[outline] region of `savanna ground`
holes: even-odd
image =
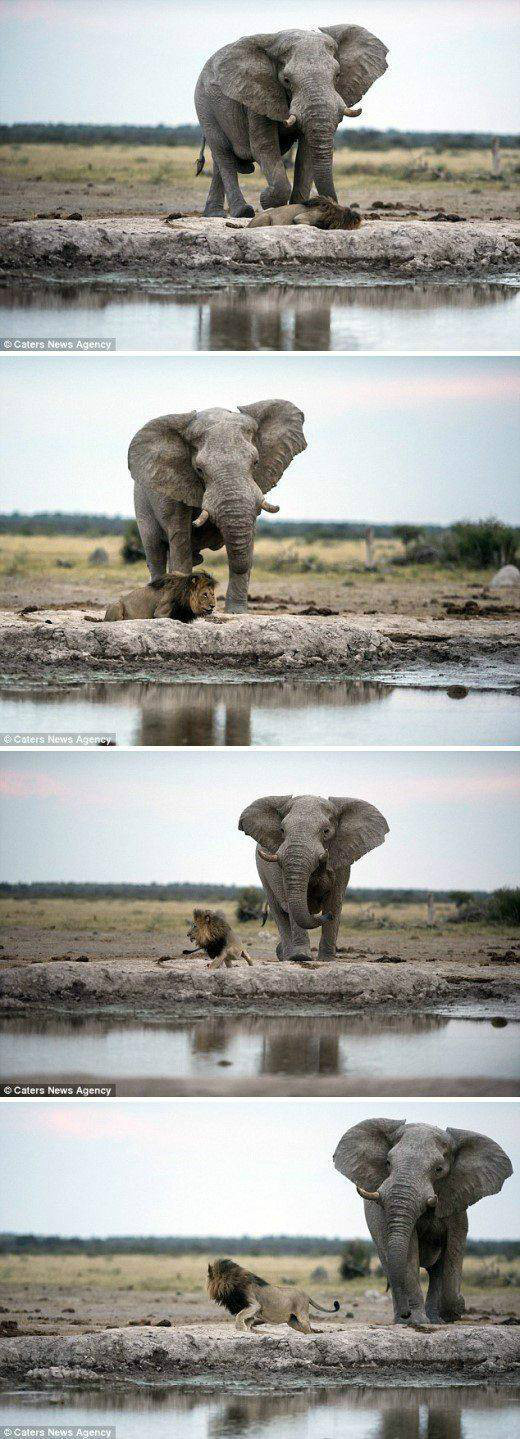
[[[116,1254],[105,1256],[47,1254],[5,1255],[0,1258],[1,1307],[0,1323],[16,1322],[20,1333],[55,1335],[122,1327],[133,1324],[157,1324],[167,1319],[175,1326],[196,1322],[222,1323],[226,1313],[208,1300],[205,1290],[207,1263],[215,1255],[189,1254],[182,1255]],[[377,1260],[371,1260],[371,1274],[346,1282],[339,1277],[340,1254],[335,1255],[237,1255],[238,1262],[273,1283],[297,1284],[327,1306],[337,1297],[342,1308],[337,1321],[312,1314],[313,1327],[335,1324],[390,1324],[391,1305]],[[463,1283],[467,1323],[520,1314],[520,1261],[497,1256],[479,1257],[469,1256],[465,1258]],[[319,1267],[322,1277],[312,1277]]]
[[[257,535],[250,589],[250,607],[256,613],[275,612],[303,613],[324,607],[338,614],[405,616],[426,619],[460,614],[468,625],[473,617],[511,618],[520,615],[520,589],[486,592],[494,571],[429,564],[392,565],[392,558],[405,554],[399,539],[375,539],[375,569],[366,569],[364,540],[332,540],[278,539]],[[100,609],[117,595],[149,580],[145,560],[129,566],[121,558],[122,536],[0,534],[0,608],[17,611],[25,606]],[[216,576],[218,609],[223,607],[228,569],[224,550],[204,555],[204,565]],[[107,560],[93,565],[90,557],[97,548],[105,551]]]
[[[194,901],[161,901],[112,899],[26,898],[1,898],[0,917],[3,944],[0,954],[4,962],[32,963],[36,958],[45,963],[81,956],[110,963],[140,964],[168,956],[180,959],[183,948],[191,948],[185,934],[192,919]],[[520,961],[520,935],[513,925],[484,922],[452,922],[456,912],[455,902],[435,902],[435,925],[429,925],[426,904],[378,902],[361,904],[346,900],[338,940],[338,963],[380,962],[381,954],[413,963],[434,963],[441,973],[448,973],[454,964],[470,968],[491,967],[502,959],[513,965]],[[221,910],[238,931],[253,959],[275,961],[277,934],[271,918],[262,929],[258,919],[238,925],[233,901],[221,901],[210,906]]]
[[[166,215],[173,211],[203,211],[211,172],[211,157],[207,151],[206,171],[195,177],[197,146],[171,147],[148,145],[102,144],[93,145],[16,143],[0,145],[0,173],[2,180],[1,219],[62,218],[80,213],[82,218],[105,216]],[[400,148],[384,151],[344,148],[335,153],[335,178],[340,203],[357,202],[364,213],[379,200],[404,206],[404,211],[435,213],[441,208],[466,218],[512,221],[520,214],[518,185],[519,150],[503,148],[501,176],[492,176],[490,149],[462,150],[424,146],[404,151]],[[253,176],[241,176],[241,186],[249,202],[258,210],[260,191],[264,183],[257,168]]]

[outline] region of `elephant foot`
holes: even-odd
[[[312,957],[311,953],[300,952],[296,952],[287,956],[289,962],[300,963],[312,963]]]
[[[204,218],[225,218],[225,210],[222,208],[211,208],[209,209],[204,209],[203,214]]]
[[[402,1327],[428,1328],[430,1323],[425,1313],[420,1311],[412,1311],[406,1318],[401,1316],[395,1318],[395,1323]]]
[[[324,962],[329,961],[329,962],[334,960],[336,956],[336,950],[325,950],[320,947],[318,950],[318,960]]]
[[[226,601],[225,606],[225,614],[243,614],[247,613],[247,604],[235,603]]]
[[[230,208],[230,214],[234,218],[253,218],[255,214],[254,208],[246,202],[244,202]]]
[[[465,1312],[465,1303],[462,1298],[458,1301],[454,1301],[448,1304],[443,1305],[441,1309],[440,1320],[445,1323],[450,1323],[459,1320]]]

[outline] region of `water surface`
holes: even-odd
[[[117,1439],[199,1439],[282,1439],[354,1439],[512,1439],[519,1427],[519,1391],[477,1386],[408,1388],[356,1386],[283,1389],[278,1379],[276,1392],[228,1380],[219,1392],[204,1392],[195,1386],[158,1386],[144,1390],[131,1385],[124,1392],[41,1394],[4,1394],[0,1402],[1,1422],[14,1428],[23,1424],[73,1426],[115,1425]]]
[[[14,734],[113,733],[118,744],[134,746],[267,746],[445,745],[511,745],[520,743],[520,693],[496,689],[470,689],[449,683],[439,687],[399,686],[373,680],[326,681],[214,682],[199,678],[188,682],[93,682],[53,690],[13,684],[0,688],[0,744]]]
[[[379,1094],[515,1094],[520,1092],[519,1023],[501,1017],[472,1019],[420,1014],[380,1017],[350,1014],[331,1017],[319,1014],[291,1015],[219,1015],[167,1023],[79,1016],[21,1017],[2,1020],[0,1074],[3,1082],[65,1083],[78,1080],[115,1083],[119,1094],[216,1093],[231,1089],[236,1093],[289,1093]]]
[[[465,352],[516,350],[520,312],[520,292],[514,283],[501,280],[448,283],[375,282],[363,280],[332,285],[318,280],[309,285],[246,283],[203,290],[125,289],[115,284],[60,283],[8,284],[0,292],[0,332],[5,337],[115,338],[117,349],[188,351],[211,350]]]

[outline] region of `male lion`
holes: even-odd
[[[193,912],[193,923],[187,933],[187,938],[197,943],[196,950],[184,950],[183,953],[192,954],[199,952],[206,952],[210,959],[209,969],[215,970],[224,965],[231,968],[233,959],[239,960],[243,957],[250,966],[254,963],[241,941],[221,912],[195,908]]]
[[[258,228],[268,226],[299,225],[307,225],[323,230],[350,230],[358,228],[361,224],[361,216],[356,208],[340,206],[337,202],[327,197],[317,196],[312,199],[265,210],[250,220],[247,228]]]
[[[311,1330],[309,1316],[309,1304],[321,1313],[332,1314],[340,1309],[339,1301],[335,1300],[333,1310],[321,1306],[303,1291],[295,1288],[273,1286],[229,1259],[219,1259],[208,1265],[207,1290],[210,1298],[227,1309],[229,1313],[235,1316],[235,1328],[251,1330],[262,1324],[286,1324],[303,1333],[320,1332]]]
[[[191,575],[172,573],[152,581],[147,585],[138,587],[125,594],[116,602],[108,606],[104,617],[105,621],[115,621],[129,619],[150,619],[163,617],[177,619],[187,623],[212,613],[215,605],[215,581],[210,574],[203,570]]]

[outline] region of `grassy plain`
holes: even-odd
[[[206,171],[195,177],[196,146],[165,147],[152,145],[110,144],[80,145],[15,143],[0,145],[0,174],[4,185],[0,215],[23,218],[59,211],[63,216],[79,207],[83,215],[160,213],[174,208],[202,210],[211,172],[211,157],[207,151]],[[379,198],[432,209],[457,207],[465,216],[511,218],[518,213],[518,149],[503,149],[501,177],[493,178],[490,149],[462,150],[424,146],[404,151],[399,148],[379,152],[353,148],[337,150],[335,158],[335,174],[340,199],[355,198],[363,210]],[[256,207],[263,182],[258,170],[253,175],[241,177],[242,190]]]

